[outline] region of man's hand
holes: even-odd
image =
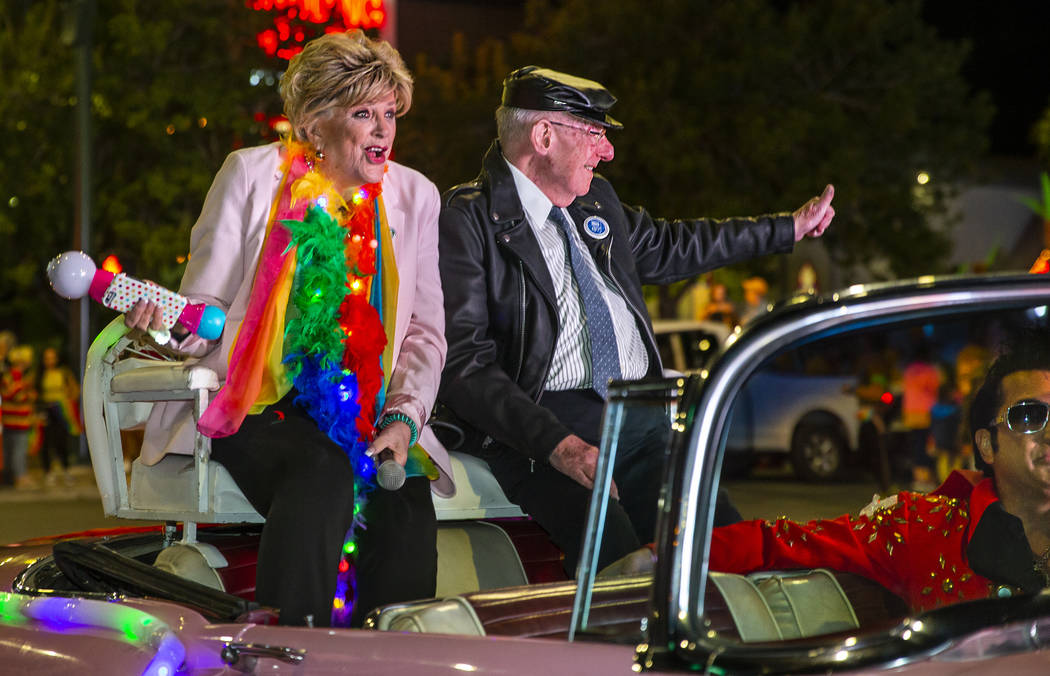
[[[834,185],[828,184],[820,196],[812,198],[793,213],[795,232],[795,242],[801,241],[805,237],[820,237],[830,224],[835,214],[835,209],[830,205],[834,194]]]
[[[549,461],[553,467],[578,483],[589,489],[593,489],[597,458],[599,450],[576,435],[570,435],[561,441],[551,454]],[[614,481],[609,489],[613,498],[618,499],[618,490]]]
[[[409,440],[411,440],[411,429],[405,422],[395,421],[379,432],[371,444],[366,450],[366,455],[374,457],[386,449],[392,450],[396,463],[405,466],[407,461]]]

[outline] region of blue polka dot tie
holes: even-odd
[[[577,244],[573,233],[574,229],[560,207],[553,207],[548,218],[561,228],[565,236],[573,275],[576,280],[586,318],[586,326],[590,341],[592,386],[604,399],[607,393],[609,380],[621,378],[621,374],[615,333],[609,308],[595,278],[586,264],[584,253]]]

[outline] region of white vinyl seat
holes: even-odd
[[[471,519],[523,517],[524,514],[519,507],[508,500],[485,461],[470,454],[458,452],[449,452],[456,486],[456,494],[448,499],[434,495],[435,510],[439,521]]]
[[[861,626],[849,598],[831,571],[824,569],[758,572],[747,575],[711,572],[710,582],[720,591],[742,642],[780,641],[854,630]],[[472,595],[453,594],[441,595],[437,599],[389,605],[372,614],[368,621],[378,630],[482,636],[487,634],[485,626],[478,614],[476,604],[486,602]],[[558,609],[553,599],[548,597],[547,612]],[[539,622],[543,613],[537,613],[530,621]],[[567,607],[561,617],[566,620],[569,614]]]
[[[91,459],[105,514],[121,518],[183,522],[185,532],[194,530],[197,523],[263,522],[263,518],[251,507],[226,470],[220,464],[210,462],[210,439],[197,434],[193,455],[171,455],[149,467],[137,460],[132,465],[130,488],[125,473],[121,430],[142,428],[155,401],[191,400],[197,417],[207,407],[211,393],[220,387],[215,372],[189,362],[166,360],[161,355],[147,353],[134,343],[121,317],[116,317],[96,338],[88,351],[84,380],[84,420]]]
[[[832,572],[826,569],[818,568],[807,570],[756,572],[746,576],[726,573],[712,572],[709,579],[721,592],[742,640],[746,642],[794,639],[856,629],[861,625],[848,597]]]
[[[151,467],[136,460],[132,466],[130,488],[125,478],[120,430],[142,428],[154,402],[170,400],[193,400],[196,417],[207,407],[210,395],[220,387],[215,372],[188,362],[163,359],[160,355],[144,353],[131,339],[121,318],[117,318],[100,333],[89,350],[84,379],[84,418],[91,458],[105,513],[119,518],[205,522],[209,523],[262,522],[262,517],[252,509],[224,467],[210,461],[210,439],[197,434],[194,455],[170,455]],[[451,456],[457,492],[452,498],[433,497],[438,519],[442,521],[525,516],[518,506],[509,502],[484,461],[469,454],[453,452]]]

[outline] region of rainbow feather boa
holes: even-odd
[[[364,452],[374,436],[375,402],[384,381],[380,360],[387,338],[378,313],[363,295],[368,279],[359,274],[361,266],[373,270],[359,255],[356,262],[344,255],[347,227],[318,205],[309,206],[302,220],[282,220],[279,224],[288,229],[291,238],[289,247],[297,251],[296,275],[289,301],[298,313],[286,323],[284,365],[298,393],[296,403],[302,406],[329,438],[348,454],[355,474],[355,521],[351,531],[361,526],[360,509],[374,484],[375,464]],[[357,209],[357,213],[375,213],[370,209]],[[349,238],[357,235],[351,226]],[[352,218],[351,223],[364,219]]]
[[[375,488],[375,463],[364,453],[374,436],[377,400],[385,390],[382,358],[385,346],[392,340],[392,321],[397,311],[390,312],[391,320],[385,329],[379,311],[390,298],[384,298],[391,290],[385,280],[375,280],[377,249],[385,223],[381,221],[380,184],[361,187],[348,207],[319,173],[312,170],[291,186],[292,196],[311,199],[302,220],[284,219],[279,222],[290,234],[289,249],[296,249],[296,275],[289,300],[298,314],[286,323],[284,365],[299,395],[296,399],[326,434],[348,454],[354,473],[354,518],[343,545],[344,557],[340,562],[332,620],[334,625],[346,625],[351,617],[357,584],[352,563],[358,530],[365,527],[362,513],[369,493]]]

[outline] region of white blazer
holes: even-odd
[[[428,419],[436,397],[446,353],[443,301],[438,268],[438,232],[439,194],[434,184],[417,171],[388,161],[382,194],[392,238],[399,283],[392,372],[383,413],[398,412],[408,415],[421,431],[419,440],[441,471],[439,479],[430,483],[433,491],[444,498],[455,494],[448,453],[425,424]],[[191,234],[190,257],[179,292],[195,301],[218,306],[227,312],[226,326],[220,339],[209,342],[192,334],[174,346],[216,372],[224,382],[230,351],[246,310],[272,204],[282,179],[280,143],[231,152],[216,176]],[[169,453],[192,454],[195,424],[189,402],[166,402],[157,404],[147,422],[141,460],[150,466]]]

